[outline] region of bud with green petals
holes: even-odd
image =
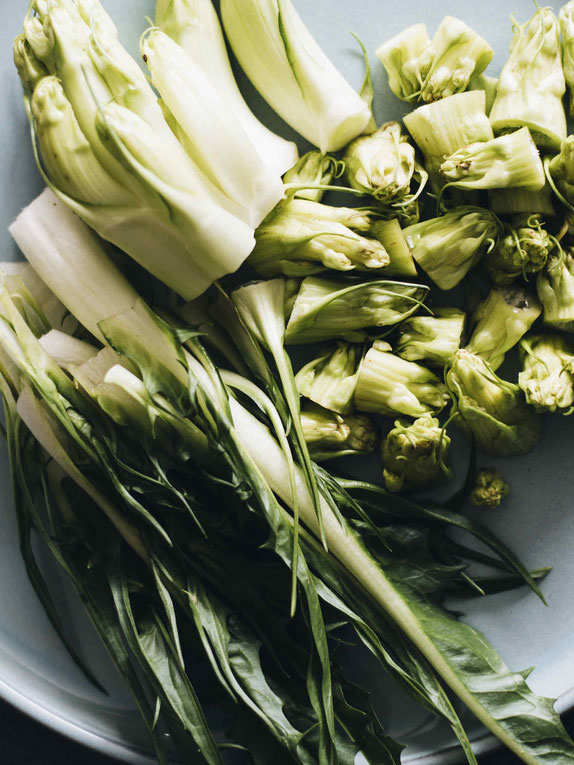
[[[382,459],[384,471],[384,479],[387,490],[394,492],[410,489],[420,489],[437,481],[446,471],[445,465],[450,445],[450,439],[446,432],[440,425],[438,419],[426,414],[412,423],[404,419],[397,420],[394,427],[388,434],[382,445]]]
[[[331,184],[333,178],[338,177],[340,170],[340,163],[330,155],[323,154],[317,150],[306,152],[284,175],[283,180],[285,186],[308,187],[299,189],[294,193],[295,197],[321,203],[325,190],[320,188],[314,189],[313,186],[325,186]]]
[[[415,167],[415,152],[406,135],[401,133],[401,126],[399,122],[387,122],[375,132],[366,136],[361,136],[350,143],[342,159],[345,165],[345,176],[351,187],[366,194],[371,195],[383,203],[398,201],[409,194],[411,181]]]
[[[477,473],[475,479],[475,484],[469,497],[471,504],[477,507],[485,507],[489,509],[497,508],[508,495],[510,491],[510,488],[499,471],[494,468],[481,468]]]
[[[490,454],[502,456],[513,456],[527,453],[539,442],[542,429],[542,420],[525,402],[519,387],[498,377],[486,360],[462,348],[455,355],[446,377],[447,386],[454,398],[460,420],[468,432],[473,435],[480,449]]]
[[[518,384],[524,392],[527,401],[538,411],[556,412],[556,410],[569,411],[574,403],[574,345],[561,335],[532,335],[522,341],[521,350],[522,370],[519,375]]]
[[[505,226],[505,234],[494,248],[487,255],[485,259],[485,265],[490,278],[495,284],[506,285],[511,284],[517,277],[538,272],[543,269],[554,244],[544,226],[544,220],[540,214],[527,214],[514,217],[509,224]]]

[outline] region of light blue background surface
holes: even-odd
[[[523,590],[464,604],[468,620],[483,630],[514,669],[538,665],[530,680],[536,691],[561,698],[561,709],[574,703],[574,615],[572,589],[574,578],[574,544],[572,451],[574,420],[557,417],[547,429],[543,443],[527,457],[499,462],[512,487],[512,496],[500,511],[488,514],[489,525],[515,548],[530,568],[553,563],[554,570],[543,586],[550,607],[544,608],[533,595]],[[19,554],[5,449],[0,443],[0,694],[41,720],[87,744],[134,763],[152,762],[140,753],[146,741],[132,704],[81,613],[81,608],[62,582],[62,604],[69,615],[85,657],[112,693],[107,698],[98,693],[81,676],[58,643],[28,583]],[[524,22],[534,10],[529,0],[511,2],[456,0],[294,0],[296,7],[325,50],[356,88],[363,80],[362,56],[349,32],[358,34],[370,52],[376,91],[376,121],[400,118],[408,108],[389,93],[384,72],[373,54],[378,45],[409,24],[425,20],[431,34],[445,14],[458,15],[491,42],[497,54],[487,73],[497,74],[505,60],[511,35],[510,13]],[[28,0],[2,0],[2,25],[0,32],[0,99],[2,119],[0,134],[0,242],[3,260],[18,257],[6,228],[20,210],[43,188],[33,160],[19,83],[11,60],[11,40],[20,31]],[[427,718],[398,694],[394,686],[385,684],[380,690],[380,704],[391,731],[400,735],[418,729],[418,735],[410,737],[404,761],[444,764],[460,762],[459,752],[447,753],[451,742],[446,731],[427,722]],[[145,15],[153,16],[152,0],[103,0],[134,53],[139,34],[145,27]],[[293,136],[241,79],[249,98],[259,116],[285,135]],[[483,752],[494,744],[477,729],[477,748]],[[356,669],[358,675],[371,676],[367,657]]]

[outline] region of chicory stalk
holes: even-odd
[[[536,286],[539,299],[543,307],[543,322],[549,326],[570,332],[574,331],[574,253],[570,247],[558,254],[552,254],[548,260],[546,268],[538,274]]]
[[[332,339],[342,339],[354,342],[363,342],[383,332],[382,328],[396,324],[419,309],[429,291],[422,285],[382,280],[372,280],[349,285],[341,281],[308,276],[301,284],[285,333],[285,342],[289,345],[307,344]]]
[[[551,7],[539,8],[531,19],[523,25],[514,23],[509,57],[499,77],[497,88],[497,95],[490,114],[490,119],[495,132],[527,126],[531,132],[536,143],[541,146],[558,149],[562,140],[566,137],[566,120],[562,99],[566,89],[562,64],[562,56],[559,25]]]
[[[360,345],[340,342],[334,348],[328,347],[316,358],[307,363],[297,374],[295,378],[297,388],[300,394],[324,408],[345,415],[350,414],[353,409],[353,399],[360,367],[365,354],[365,348]]]
[[[371,227],[371,234],[382,244],[390,258],[390,262],[385,268],[385,275],[391,276],[414,277],[418,276],[415,264],[399,221],[395,218],[388,220],[378,220],[373,223]]]
[[[446,387],[435,374],[417,363],[404,360],[391,352],[391,345],[377,340],[367,353],[360,368],[355,392],[354,403],[357,410],[393,416],[399,414],[414,417],[440,412],[450,399]]]
[[[442,367],[449,362],[460,346],[467,315],[455,308],[438,308],[433,310],[433,314],[410,317],[400,325],[395,348],[397,355],[409,361],[421,361]]]
[[[487,42],[463,22],[453,16],[445,16],[430,42],[422,52],[417,63],[417,69],[421,85],[420,92],[420,99],[427,102],[433,102],[465,90],[472,75],[480,75],[491,61],[494,52]]]
[[[542,312],[542,306],[536,298],[521,287],[501,287],[490,292],[486,299],[479,304],[473,315],[474,329],[466,349],[488,361],[491,368],[495,370],[503,363],[506,352],[516,345],[526,333]]]
[[[524,188],[535,191],[540,190],[544,187],[546,180],[542,163],[539,153],[526,126],[516,131],[485,142],[473,143],[458,150],[443,161],[439,169],[449,185],[459,188],[469,189]]]
[[[221,13],[226,35],[241,66],[253,84],[263,97],[281,117],[299,133],[324,153],[341,150],[351,140],[364,132],[371,120],[371,112],[366,104],[331,63],[307,29],[290,0],[222,0]]]
[[[388,265],[390,261],[389,255],[379,241],[369,237],[373,220],[370,214],[353,208],[335,207],[308,200],[289,197],[277,205],[258,228],[256,234],[256,245],[247,261],[258,273],[267,278],[279,275],[292,276],[306,276],[320,272],[328,268],[340,271],[358,270],[365,271],[377,270]]]
[[[242,130],[246,133],[265,166],[275,173],[281,175],[296,163],[298,154],[295,144],[284,139],[272,132],[258,120],[248,107],[239,89],[232,71],[225,42],[217,15],[212,0],[157,0],[156,4],[155,19],[156,25],[180,46],[209,79],[218,92]]]
[[[426,220],[408,227],[403,230],[408,245],[416,262],[441,289],[448,290],[456,286],[477,263],[486,252],[494,246],[500,233],[501,225],[495,215],[485,208],[466,206],[460,206],[442,216]]]
[[[249,212],[248,223],[256,228],[283,196],[283,187],[280,175],[268,169],[248,136],[237,122],[222,95],[205,73],[181,47],[160,30],[152,29],[142,39],[141,48],[143,57],[150,71],[152,82],[162,98],[164,109],[168,109],[176,122],[180,139],[195,163],[225,195],[238,203]]]
[[[132,307],[138,299],[138,294],[121,275],[110,259],[95,234],[62,203],[50,190],[46,190],[22,212],[10,228],[10,233],[36,272],[55,295],[65,295],[67,308],[94,337],[104,343],[104,338],[98,326],[101,319]],[[102,290],[102,284],[111,285],[109,290]]]
[[[430,41],[425,23],[410,26],[377,48],[376,55],[387,72],[390,90],[403,101],[411,102],[419,96],[421,86],[418,74],[418,62],[423,51]]]
[[[94,26],[87,26],[76,5],[67,0],[53,0],[42,19],[52,51],[51,71],[59,80],[39,81],[31,98],[30,115],[45,165],[43,171],[54,191],[102,236],[111,241],[189,300],[202,293],[213,280],[236,269],[254,247],[253,229],[240,216],[249,217],[247,211],[220,191],[186,153],[171,130],[143,73],[120,45],[115,32],[98,2],[93,5]]]
[[[483,91],[470,91],[450,96],[430,104],[419,107],[404,117],[404,123],[424,157],[426,170],[429,174],[433,189],[437,192],[444,184],[444,180],[438,171],[444,159],[463,147],[476,142],[489,141],[495,137],[485,110],[485,95]]]

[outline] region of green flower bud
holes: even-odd
[[[535,335],[523,340],[521,344],[521,358],[523,369],[519,374],[518,383],[525,395],[526,401],[538,411],[570,410],[574,402],[574,346],[563,337],[556,335]]]
[[[401,126],[399,122],[387,122],[371,135],[361,136],[350,143],[342,159],[345,165],[345,176],[351,187],[366,194],[371,195],[383,203],[400,200],[409,194],[411,181],[415,167],[415,152],[406,135],[401,134]]]
[[[448,388],[455,398],[459,416],[467,431],[475,437],[478,447],[491,455],[510,456],[527,453],[536,445],[541,435],[541,418],[528,407],[523,398],[519,387],[498,377],[486,360],[462,348],[456,353],[446,378]]]
[[[435,482],[445,470],[445,463],[450,445],[450,439],[437,420],[427,414],[411,423],[407,420],[397,420],[394,427],[382,443],[382,458],[386,488],[393,493],[406,489],[419,489]]]
[[[298,190],[294,193],[295,197],[316,202],[321,202],[325,189],[312,189],[313,186],[320,186],[329,185],[335,177],[340,175],[340,163],[332,156],[323,154],[316,149],[303,155],[292,168],[284,174],[283,181],[286,186],[307,186],[311,188]]]
[[[504,285],[510,284],[519,276],[537,272],[544,268],[549,254],[554,244],[544,227],[544,221],[540,215],[536,214],[516,216],[505,228],[505,234],[495,247],[488,253],[485,259],[486,268],[490,277],[494,283]]]
[[[481,468],[477,473],[475,480],[475,484],[470,495],[470,501],[472,505],[479,507],[485,507],[491,509],[497,508],[510,492],[510,488],[498,470],[494,468]]]

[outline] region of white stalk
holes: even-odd
[[[241,66],[251,81],[264,98],[285,121],[324,153],[339,150],[365,130],[371,119],[371,112],[365,103],[336,69],[314,39],[289,0],[221,0],[221,12],[226,35]]]
[[[50,190],[46,189],[35,201],[24,210],[10,228],[10,232],[18,245],[39,276],[83,326],[103,343],[104,338],[97,325],[103,319],[132,307],[139,297],[109,258],[95,234],[60,201]]]
[[[283,197],[283,186],[279,173],[268,170],[242,126],[236,120],[222,94],[206,74],[181,47],[160,30],[151,30],[143,41],[142,51],[154,84],[186,138],[186,148],[197,165],[223,193],[246,209],[247,222],[256,227]]]
[[[298,154],[295,144],[284,139],[272,132],[258,120],[248,107],[239,89],[232,71],[219,21],[211,0],[157,0],[156,9],[156,24],[172,39],[182,47],[197,67],[201,68],[226,103],[233,115],[235,123],[248,135],[264,164],[273,173],[282,175],[296,163]]]

